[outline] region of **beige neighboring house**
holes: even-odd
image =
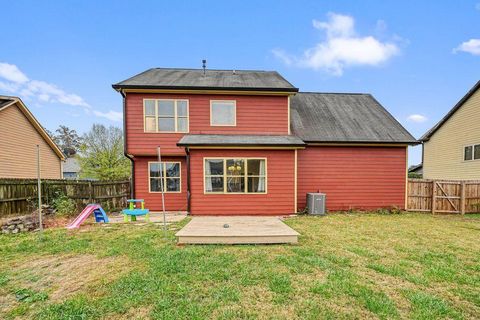
[[[0,96],[0,178],[37,178],[37,151],[36,144],[40,146],[41,178],[59,179],[62,178],[62,162],[65,158],[62,152],[50,137],[45,130],[25,105],[19,97]]]
[[[423,177],[426,179],[447,179],[470,180],[480,180],[480,81],[478,81],[472,89],[432,128],[419,139],[423,142]]]

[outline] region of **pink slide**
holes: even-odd
[[[97,209],[101,208],[101,206],[97,204],[88,204],[84,209],[77,217],[77,218],[67,226],[67,229],[72,229],[79,228],[80,224],[87,218]]]

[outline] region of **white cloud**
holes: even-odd
[[[283,49],[275,49],[271,52],[285,64],[311,68],[315,70],[323,70],[338,76],[342,75],[345,68],[352,66],[363,66],[361,65],[376,66],[385,62],[400,51],[397,45],[392,42],[383,42],[372,36],[367,36],[363,37],[358,35],[355,30],[355,22],[352,16],[330,13],[328,15],[328,21],[324,22],[313,19],[313,26],[317,29],[325,32],[325,40],[317,44],[312,48],[305,50],[303,54],[299,57],[287,54]],[[382,21],[382,27],[385,28],[385,22]]]
[[[119,122],[122,121],[123,117],[123,113],[122,112],[118,112],[111,110],[105,113],[95,110],[93,112],[96,116],[103,117],[115,122]]]
[[[452,51],[455,53],[459,51],[465,52],[469,53],[473,55],[480,55],[480,39],[471,39],[461,44],[456,48]]]
[[[407,117],[407,120],[412,122],[421,123],[425,122],[429,119],[425,116],[420,114],[412,114]]]
[[[0,61],[0,77],[1,77],[11,82],[18,83],[24,83],[28,81],[29,80],[27,76],[22,72],[20,71],[16,65],[14,65],[6,63],[1,63]]]
[[[273,49],[272,52],[274,55],[286,65],[290,66],[291,65],[294,63],[295,58],[288,54],[282,49],[276,48],[278,49]]]
[[[16,65],[0,62],[0,89],[9,93],[18,95],[22,98],[32,99],[34,104],[51,103],[57,103],[72,106],[81,107],[87,115],[93,114],[116,122],[122,120],[123,115],[122,113],[111,110],[105,113],[93,109],[83,98],[76,94],[66,92],[54,84],[39,80],[30,80]]]
[[[78,95],[66,92],[55,85],[44,81],[34,80],[30,80],[16,65],[5,63],[0,63],[0,78],[2,78],[6,81],[0,81],[0,89],[13,94],[17,94],[25,98],[34,98],[41,102],[46,103],[50,102],[55,103],[59,103],[74,106],[78,106],[89,109],[91,107]]]
[[[317,20],[313,20],[313,26],[317,29],[321,30],[325,30],[328,38],[343,37],[351,37],[355,35],[354,24],[354,19],[350,16],[332,13],[328,14],[329,22],[322,22]]]
[[[56,102],[68,105],[75,106],[79,106],[87,108],[91,107],[79,96],[75,94],[67,93],[56,86],[56,85],[45,82],[44,81],[32,80],[27,85],[23,92],[28,96],[36,95],[40,101],[45,102]]]
[[[3,90],[10,93],[14,93],[18,91],[20,87],[20,85],[16,83],[8,82],[4,82],[0,81],[0,90]]]

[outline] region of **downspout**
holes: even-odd
[[[425,141],[422,141],[422,163],[421,161],[422,165],[422,173],[423,171],[424,157],[424,145]]]
[[[126,121],[126,96],[124,92],[120,89],[119,91],[122,96],[123,100],[123,133],[125,138],[124,139],[124,156],[128,158],[131,162],[131,175],[130,188],[130,197],[131,199],[135,199],[135,168],[134,161],[133,157],[128,154],[127,151],[127,142]]]
[[[186,149],[185,147],[186,154],[187,172],[187,209],[189,215],[191,211],[191,191],[190,166],[190,152],[188,146]]]

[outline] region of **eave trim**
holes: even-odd
[[[11,103],[5,106],[0,110],[4,110],[11,106],[16,105],[25,116],[27,119],[52,149],[63,162],[66,159],[64,154],[52,139],[43,127],[34,116],[19,97],[10,97],[14,99]]]
[[[478,81],[457,103],[440,121],[422,136],[419,140],[423,142],[428,141],[435,132],[446,122],[450,119],[450,117],[454,115],[458,109],[460,109],[463,105],[476,91],[480,89],[480,81]]]
[[[170,90],[184,90],[191,91],[189,90],[197,91],[195,90],[203,91],[207,90],[218,91],[242,91],[275,92],[282,92],[295,93],[300,90],[297,88],[280,88],[258,87],[227,87],[205,86],[177,86],[155,85],[129,85],[113,84],[112,86],[116,91],[123,89],[127,90],[132,89],[137,89]]]

